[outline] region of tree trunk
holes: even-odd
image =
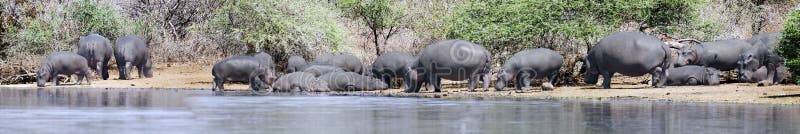
[[[381,55],[381,51],[379,43],[379,35],[381,34],[378,34],[378,30],[376,29],[372,29],[373,33],[373,42],[375,46],[376,54],[375,52],[376,56],[380,56]]]

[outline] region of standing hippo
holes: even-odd
[[[335,91],[367,91],[380,90],[384,90],[388,88],[388,86],[380,80],[371,77],[365,76],[352,72],[333,72],[321,76],[318,78],[328,83],[328,89]]]
[[[272,57],[272,56],[267,53],[261,52],[260,52],[252,56],[262,62],[265,65],[266,69],[265,76],[267,83],[265,84],[271,85],[273,81],[274,81],[277,79],[277,75],[276,68],[275,70],[276,65]]]
[[[303,72],[293,72],[295,73],[290,73],[283,76],[273,83],[272,87],[274,92],[326,92],[330,91],[328,87],[328,83],[315,77],[314,74]]]
[[[670,86],[695,85],[720,85],[720,76],[719,78],[720,71],[714,68],[692,65],[686,65],[688,66],[677,67],[669,69],[666,84]]]
[[[693,46],[683,47],[679,48],[678,54],[675,66],[695,65],[711,67],[718,69],[722,71],[727,71],[738,68],[737,61],[740,54],[752,46],[744,40],[736,39],[729,39],[727,40],[721,40],[712,42],[708,42]]]
[[[484,81],[483,86],[484,90],[488,91],[490,75],[490,58],[491,54],[482,46],[467,41],[459,40],[447,40],[435,43],[428,46],[421,51],[418,59],[407,68],[407,74],[404,78],[406,82],[406,92],[418,92],[422,83],[426,82],[434,87],[434,92],[441,92],[441,78],[449,80],[458,81],[468,80],[470,92],[475,90],[477,82],[483,77]]]
[[[329,65],[311,65],[307,67],[302,71],[305,72],[314,74],[315,77],[318,77],[325,74],[335,72],[343,72],[345,71],[340,68],[335,66]]]
[[[96,34],[90,34],[80,39],[78,43],[78,48],[77,53],[82,56],[87,60],[88,64],[96,74],[102,78],[103,80],[107,80],[109,76],[108,71],[108,63],[113,53],[111,41],[104,37],[100,35]]]
[[[530,79],[540,79],[547,78],[550,85],[554,85],[556,81],[563,63],[563,57],[557,52],[543,48],[539,48],[537,49],[530,49],[519,52],[515,54],[509,59],[505,63],[497,75],[497,80],[495,89],[499,91],[504,89],[508,81],[514,81],[518,91],[528,87],[530,84]],[[546,88],[545,88],[545,90],[551,90]]]
[[[749,81],[753,78],[748,78],[751,74],[757,70],[762,67],[766,67],[767,74],[766,79],[757,82],[759,83],[775,84],[780,82],[774,80],[778,80],[776,73],[778,67],[783,65],[784,59],[777,55],[774,51],[770,50],[768,44],[755,44],[744,52],[740,54],[739,58],[737,62],[738,66],[738,80],[741,82],[755,82],[757,81]]]
[[[387,52],[380,56],[369,66],[369,71],[365,72],[365,75],[374,77],[383,80],[387,84],[389,88],[393,87],[391,79],[401,77],[406,73],[405,66],[414,61],[415,58],[409,53],[397,52]]]
[[[267,72],[267,66],[263,62],[256,58],[249,56],[234,56],[222,60],[214,65],[212,69],[212,74],[214,77],[212,91],[224,91],[224,82],[231,81],[244,82],[248,82],[252,90],[257,91],[261,89],[268,88],[267,74],[264,72]]]
[[[346,72],[354,72],[359,74],[363,74],[364,70],[364,66],[362,62],[356,57],[352,55],[346,54],[342,54],[338,55],[334,55],[327,63],[338,67],[343,69]]]
[[[324,54],[317,55],[314,60],[313,63],[316,64],[328,64],[330,60],[331,59],[336,55],[328,53],[322,53]]]
[[[138,37],[134,35],[129,35],[117,39],[116,44],[116,50],[114,54],[116,59],[117,65],[119,72],[119,79],[131,79],[130,72],[134,65],[138,70],[139,78],[149,78],[153,76],[152,67],[152,62],[149,55],[150,55],[146,43]]]
[[[64,51],[49,54],[41,63],[39,69],[36,74],[37,84],[38,87],[44,87],[47,81],[50,80],[53,82],[53,86],[57,86],[61,84],[58,79],[58,74],[71,76],[73,74],[78,74],[78,79],[76,84],[81,84],[83,79],[86,78],[86,83],[91,84],[90,80],[89,67],[86,59],[79,55],[70,52]]]
[[[747,40],[747,42],[751,44],[752,46],[759,45],[765,45],[768,49],[769,50],[773,51],[778,44],[778,39],[781,38],[782,34],[778,32],[774,32],[772,33],[768,33],[756,35]]]
[[[615,72],[628,76],[641,76],[648,73],[652,75],[652,87],[663,87],[667,74],[667,70],[670,66],[670,50],[667,45],[656,37],[637,32],[618,32],[605,37],[588,52],[585,61],[587,69],[584,78],[585,83],[590,84],[596,84],[598,80],[598,76],[602,74],[604,78],[602,85],[603,88],[610,88],[611,79]]]
[[[299,72],[304,70],[308,64],[305,59],[299,56],[293,55],[288,60],[286,68],[286,73]]]

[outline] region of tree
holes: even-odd
[[[403,6],[398,6],[394,3],[388,0],[339,0],[336,4],[345,11],[346,15],[352,18],[361,20],[369,27],[372,40],[376,50],[376,55],[380,55],[382,53],[380,47],[381,45],[385,45],[388,40],[399,31],[399,29],[403,27],[401,21],[405,16],[399,8]],[[381,44],[380,38],[384,38]]]
[[[800,10],[793,10],[787,18],[786,23],[782,32],[782,37],[776,50],[780,56],[786,59],[786,65],[793,74],[797,74],[800,73],[800,14]],[[800,79],[797,77],[793,77],[794,82],[800,83]]]

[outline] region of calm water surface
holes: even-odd
[[[324,133],[328,134],[345,133],[531,133],[721,133],[729,134],[772,133],[800,133],[800,105],[731,104],[635,101],[544,100],[456,100],[378,97],[298,96],[212,96],[209,90],[125,89],[63,89],[57,88],[35,89],[18,89],[0,88],[0,133],[291,133]]]

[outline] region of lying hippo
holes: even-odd
[[[335,66],[329,65],[311,65],[307,67],[302,71],[305,72],[314,74],[315,77],[318,77],[325,74],[335,72],[343,72],[345,71],[340,68]]]
[[[369,70],[365,75],[374,77],[382,80],[391,88],[393,87],[392,82],[392,78],[401,78],[405,75],[406,69],[405,71],[405,66],[410,63],[414,61],[415,58],[410,54],[401,52],[387,52],[380,56],[369,66]]]
[[[109,76],[108,71],[108,63],[113,53],[111,41],[104,37],[100,35],[96,34],[90,34],[80,39],[78,43],[77,53],[87,59],[88,64],[97,75],[97,76],[101,76],[102,80],[107,80]]]
[[[637,32],[618,32],[605,37],[588,52],[586,58],[586,72],[584,75],[584,81],[588,84],[596,84],[598,81],[598,76],[603,75],[604,79],[602,85],[603,88],[610,88],[611,80],[612,76],[616,73],[628,76],[641,76],[648,73],[652,75],[652,87],[660,87],[664,85],[667,73],[667,70],[670,66],[670,50],[666,44],[656,37]]]
[[[76,84],[81,84],[84,78],[86,78],[86,83],[90,85],[91,84],[90,80],[89,67],[86,59],[79,55],[70,52],[64,51],[49,54],[41,63],[39,69],[36,74],[37,84],[38,87],[45,87],[47,81],[50,80],[52,81],[54,86],[61,85],[58,79],[58,75],[66,75],[70,76],[73,74],[79,75]]]
[[[138,70],[139,78],[149,78],[153,77],[152,66],[152,62],[149,55],[150,55],[146,43],[138,37],[134,35],[129,35],[117,39],[116,44],[116,50],[114,54],[116,59],[117,65],[119,72],[119,79],[131,79],[130,72],[134,65]]]
[[[692,65],[686,65],[688,66],[677,67],[669,69],[669,73],[667,77],[667,85],[671,86],[694,85],[719,85],[720,81],[720,76],[719,78],[720,71],[714,68]]]
[[[308,64],[305,59],[299,56],[292,55],[288,60],[286,69],[286,73],[299,72],[304,70]]]
[[[326,92],[330,91],[328,87],[328,83],[315,77],[314,74],[303,72],[293,72],[295,73],[290,73],[283,76],[273,83],[272,87],[274,92]]]
[[[752,71],[746,71],[742,73],[738,74],[740,75],[739,80],[741,82],[752,83],[763,82],[764,80],[768,80],[768,75],[767,68],[766,66],[762,66],[757,69],[758,70]],[[771,84],[791,83],[790,82],[792,75],[791,73],[786,66],[779,66],[776,70],[776,76]]]
[[[259,59],[249,56],[234,56],[222,60],[214,65],[212,69],[212,74],[214,77],[212,91],[224,91],[224,82],[232,81],[241,82],[248,82],[252,90],[256,91],[267,88],[272,81],[267,81],[268,74],[267,70],[267,66],[262,63]]]
[[[739,55],[749,48],[750,48],[750,44],[743,40],[737,39],[729,39],[727,40],[722,40],[711,42],[703,43],[699,45],[683,47],[679,48],[677,59],[675,65],[676,66],[694,65],[712,67],[718,69],[722,71],[727,71],[738,68],[737,62],[739,58]]]
[[[335,91],[367,91],[380,90],[384,90],[388,88],[388,86],[380,80],[371,77],[365,76],[352,72],[333,72],[321,76],[318,78],[328,83],[328,89]]]
[[[515,54],[509,59],[505,63],[497,75],[496,85],[495,89],[499,91],[504,89],[507,82],[514,81],[518,91],[528,87],[530,84],[530,79],[540,79],[547,78],[550,85],[554,85],[556,81],[563,63],[563,57],[557,52],[543,48],[539,48],[537,49],[530,49],[519,52]],[[546,90],[552,90],[550,89],[545,89]]]
[[[408,66],[406,75],[404,79],[406,82],[406,92],[419,92],[421,85],[425,82],[433,86],[436,92],[441,92],[441,79],[445,79],[449,80],[458,81],[468,80],[470,91],[474,91],[478,82],[481,78],[485,80],[483,84],[484,91],[488,91],[490,75],[490,58],[491,54],[483,47],[477,44],[461,40],[448,40],[435,43],[428,46],[421,51],[418,59]]]

